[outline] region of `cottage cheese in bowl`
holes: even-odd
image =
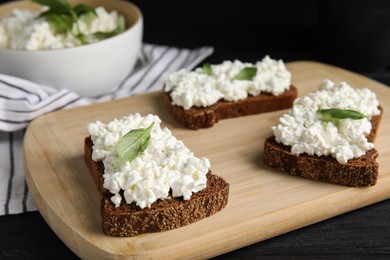
[[[117,87],[123,80],[132,71],[138,57],[142,42],[143,26],[143,19],[141,11],[132,2],[116,0],[68,0],[72,7],[78,4],[84,4],[94,8],[97,15],[87,15],[79,19],[78,26],[73,26],[67,33],[57,34],[52,25],[43,19],[36,17],[43,7],[30,1],[17,1],[0,5],[0,73],[29,80],[46,87],[51,87],[57,89],[68,89],[84,97],[95,97],[111,91]],[[123,16],[125,21],[125,31],[103,40],[98,40],[89,35],[95,32],[111,32],[113,28],[117,28],[118,16]],[[86,36],[82,38],[84,44],[75,36],[75,30],[79,30]]]
[[[39,15],[48,9],[44,7],[39,11],[35,11],[23,9],[14,9],[0,20],[0,48],[7,48],[17,50],[40,50],[57,49],[78,46],[84,44],[74,36],[77,32],[76,25],[73,25],[72,31],[74,34],[68,33],[58,33],[53,25],[44,18]],[[108,12],[104,7],[100,6],[95,9],[96,15],[88,14],[82,15],[78,21],[78,25],[82,33],[86,35],[90,35],[97,32],[108,32],[113,31],[117,28],[119,17],[117,11]],[[89,38],[88,44],[99,40]]]

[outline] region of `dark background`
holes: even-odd
[[[267,55],[277,59],[282,59],[286,62],[296,60],[314,60],[331,64],[369,75],[373,75],[389,82],[390,64],[390,2],[383,0],[304,0],[293,1],[281,0],[265,1],[231,0],[224,1],[218,0],[211,1],[207,0],[187,1],[170,0],[157,2],[135,0],[134,3],[138,5],[143,12],[145,21],[144,42],[155,43],[191,48],[207,45],[215,46],[215,53],[209,60],[216,63],[228,59],[240,59],[244,61],[254,62]]]
[[[331,64],[360,73],[390,86],[390,1],[381,0],[328,0],[299,0],[293,1],[283,0],[261,1],[237,0],[209,0],[185,1],[173,0],[155,1],[135,0],[132,2],[139,6],[144,16],[144,42],[188,48],[194,48],[202,46],[214,46],[215,52],[204,62],[217,63],[227,60],[239,59],[243,61],[254,62],[262,58],[267,54],[276,59],[282,59],[286,62],[298,60],[312,60]],[[390,255],[390,201],[388,200],[344,214],[322,222],[223,255],[220,259],[251,258],[325,258],[334,257],[351,259],[362,258],[388,259]],[[77,258],[50,229],[38,212],[0,217],[0,258],[35,259],[49,258],[66,259]]]

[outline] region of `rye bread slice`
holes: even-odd
[[[128,237],[134,236],[146,233],[166,231],[172,229],[184,226],[210,216],[224,208],[228,204],[229,185],[222,177],[212,174],[210,170],[207,174],[207,185],[205,189],[197,193],[193,194],[190,200],[172,197],[169,199],[159,200],[152,204],[150,208],[141,209],[133,203],[131,204],[122,203],[118,208],[113,204],[110,199],[112,195],[108,190],[104,189],[103,182],[104,164],[100,161],[96,162],[92,160],[92,142],[90,137],[86,137],[84,146],[85,160],[87,165],[90,170],[92,178],[99,192],[101,201],[102,230],[107,234],[111,236]]]
[[[319,156],[304,154],[298,156],[291,153],[291,147],[277,142],[274,136],[266,138],[264,145],[264,149],[263,160],[265,164],[269,166],[292,175],[303,177],[308,179],[356,187],[361,187],[372,186],[376,184],[378,175],[378,164],[376,160],[378,153],[376,149],[372,149],[366,152],[366,154],[358,158],[351,159],[347,163],[343,164],[339,163],[333,156]],[[371,132],[367,138],[370,142],[374,142],[378,131],[383,111],[382,107],[379,107],[381,114],[372,118],[372,128]]]
[[[291,108],[294,100],[297,96],[297,90],[294,86],[290,86],[290,89],[277,96],[272,96],[274,95],[264,93],[257,96],[249,96],[245,99],[237,101],[220,101],[213,105],[206,107],[192,107],[186,110],[181,106],[173,105],[169,92],[164,92],[165,105],[173,118],[181,124],[190,129],[196,130],[202,128],[210,128],[221,119],[225,119],[256,114]]]

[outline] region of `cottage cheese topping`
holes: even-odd
[[[186,200],[190,199],[193,193],[200,191],[206,187],[206,175],[210,167],[210,162],[206,157],[198,158],[180,141],[175,138],[167,128],[161,128],[159,116],[149,115],[143,117],[139,113],[127,116],[120,119],[116,119],[106,125],[98,121],[88,125],[88,130],[94,143],[93,150],[92,159],[96,161],[102,160],[105,168],[104,179],[104,187],[114,194],[110,200],[118,207],[122,201],[122,196],[118,193],[123,190],[125,201],[129,204],[134,202],[141,208],[150,207],[151,204],[159,199],[165,199],[169,197],[169,192],[171,189],[173,198],[182,196]],[[151,138],[148,148],[140,155],[131,162],[119,160],[115,149],[115,145],[118,140],[130,130],[140,128],[147,128],[152,122],[156,122],[151,131]]]
[[[5,48],[23,50],[37,50],[56,49],[76,46],[81,45],[81,42],[71,34],[69,33],[64,34],[56,33],[53,27],[43,18],[37,18],[41,12],[33,12],[28,10],[18,9],[14,9],[11,13],[5,16],[0,22],[0,48]],[[86,35],[90,35],[96,32],[108,32],[112,31],[117,27],[118,13],[115,11],[108,13],[102,6],[95,9],[97,17],[91,14],[82,15],[78,21],[81,32]],[[75,25],[72,31],[77,32]],[[90,39],[91,42],[96,40]]]
[[[222,99],[228,101],[235,101],[247,98],[250,95],[255,96],[261,93],[270,93],[273,95],[279,95],[289,88],[291,84],[291,74],[286,68],[282,60],[274,60],[267,56],[262,60],[254,64],[241,62],[237,60],[233,61],[225,61],[221,64],[215,65],[211,65],[212,73],[211,75],[206,74],[202,68],[197,68],[193,71],[188,71],[184,69],[178,71],[171,74],[166,78],[165,85],[165,91],[170,93],[174,105],[182,106],[186,110],[193,106],[204,107],[212,105]],[[257,67],[257,73],[252,80],[237,80],[233,79],[244,67]]]
[[[311,155],[330,155],[337,159],[338,162],[345,163],[350,159],[362,156],[367,151],[374,147],[373,143],[368,142],[366,136],[370,133],[372,126],[370,122],[371,117],[380,114],[380,110],[378,108],[379,102],[376,97],[375,93],[366,88],[354,89],[345,82],[337,84],[329,80],[324,80],[319,86],[318,90],[309,94],[310,95],[295,100],[292,109],[281,117],[277,126],[272,127],[277,142],[282,143],[291,147],[291,152],[296,155],[304,153]],[[329,108],[349,109],[361,112],[368,117],[360,120],[345,119],[341,120],[337,127],[334,123],[321,121],[316,110]]]

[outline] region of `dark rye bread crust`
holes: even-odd
[[[110,201],[112,194],[107,190],[103,188],[103,177],[104,167],[102,161],[96,162],[92,160],[92,142],[89,136],[85,140],[84,150],[86,162],[100,195],[101,203],[102,227],[103,231],[110,236],[129,237],[146,233],[166,231],[186,225],[207,217],[223,209],[228,204],[229,185],[223,178],[213,175],[210,171],[207,174],[207,185],[205,189],[192,195],[191,199],[187,201],[181,198],[174,198],[159,200],[152,204],[150,208],[141,209],[133,203],[131,204],[122,203],[118,208]]]
[[[290,86],[290,89],[277,96],[272,96],[274,95],[264,93],[257,96],[249,96],[245,99],[237,101],[220,101],[213,105],[206,107],[192,107],[186,110],[183,107],[172,104],[172,100],[169,92],[164,92],[164,97],[166,106],[172,116],[181,124],[190,129],[196,130],[202,128],[210,128],[221,119],[225,119],[256,114],[291,108],[293,102],[297,96],[297,90],[294,86]]]
[[[266,139],[264,147],[264,155],[263,160],[267,165],[292,175],[303,177],[308,179],[345,185],[358,187],[361,186],[371,186],[376,184],[378,172],[378,164],[375,159],[378,155],[377,151],[374,149],[369,150],[364,156],[350,160],[345,164],[338,163],[337,160],[330,156],[314,156],[303,154],[296,156],[290,152],[290,147],[276,142],[274,137],[270,137]]]
[[[351,159],[347,163],[343,164],[339,163],[333,156],[316,156],[305,154],[297,156],[291,153],[291,147],[277,142],[274,136],[266,138],[264,145],[264,151],[263,160],[265,164],[269,166],[292,175],[303,177],[308,179],[339,184],[348,186],[359,187],[364,187],[376,185],[378,174],[378,164],[376,160],[378,153],[376,149],[372,149],[366,152],[366,154],[358,158]],[[377,135],[383,111],[380,106],[381,114],[372,118],[372,130],[367,139],[373,143]]]

